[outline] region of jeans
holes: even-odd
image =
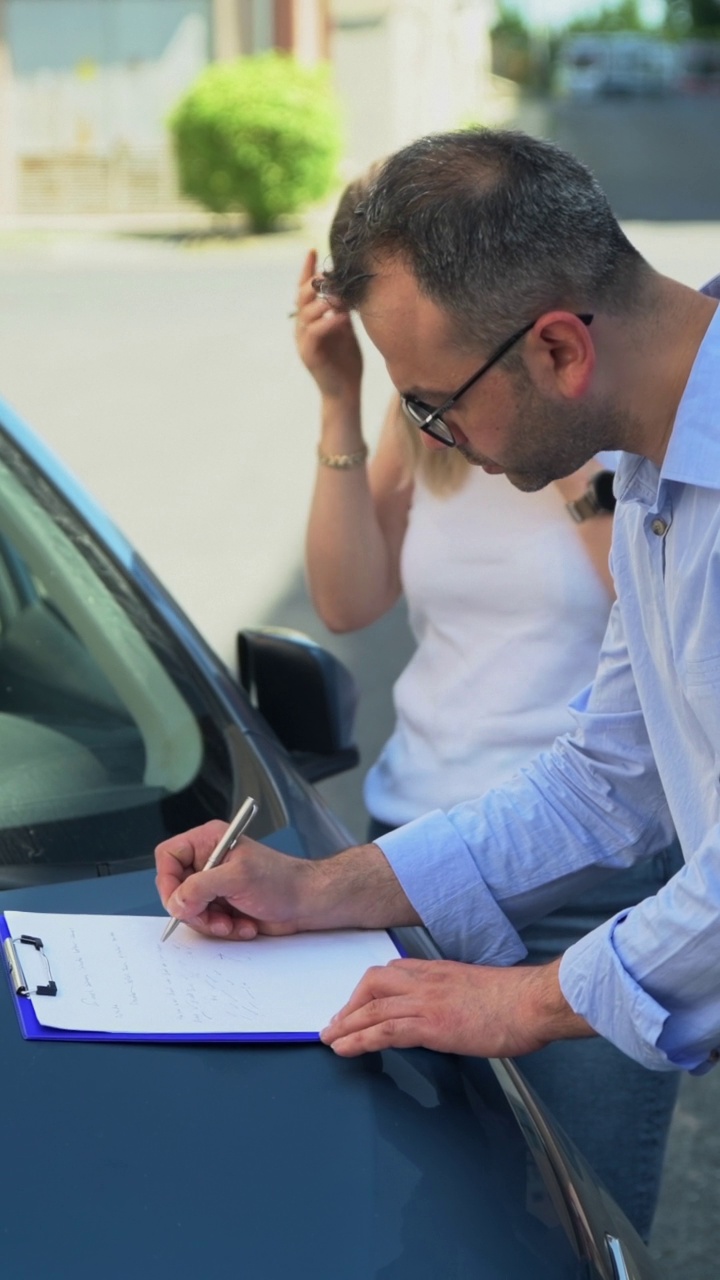
[[[680,1080],[680,1072],[657,1072],[644,1068],[601,1037],[556,1042],[517,1061],[523,1073],[556,1122],[574,1142],[644,1240],[649,1237],[660,1188],[665,1147]],[[683,864],[681,850],[675,845],[632,868],[614,873],[603,884],[523,930],[520,935],[529,953],[524,963],[539,964],[549,961],[613,914],[655,893]],[[391,828],[371,818],[367,838],[370,843]]]

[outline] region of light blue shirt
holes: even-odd
[[[635,455],[623,454],[617,472],[612,562],[618,598],[611,615],[595,681],[571,703],[577,727],[503,787],[445,813],[434,812],[378,840],[408,896],[445,955],[471,963],[512,964],[526,955],[517,930],[597,882],[598,877],[663,849],[677,832],[687,864],[660,892],[598,928],[564,952],[559,979],[567,1002],[600,1033],[642,1064],[659,1070],[680,1067],[700,1074],[715,1062],[720,1044],[720,307],[701,345],[678,410],[662,469]]]

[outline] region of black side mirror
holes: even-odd
[[[238,632],[237,643],[239,679],[249,697],[291,755],[298,770],[311,783],[355,767],[359,761],[359,752],[353,742],[354,720],[358,694],[354,678],[341,662],[302,633],[281,628],[268,627]]]

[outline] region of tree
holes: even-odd
[[[547,87],[547,68],[544,53],[535,34],[530,29],[525,19],[511,5],[500,3],[498,18],[490,33],[492,52],[492,69],[495,74],[516,82],[528,89],[543,89]]]
[[[604,5],[596,14],[577,18],[567,25],[564,33],[631,31],[640,32],[652,29],[641,13],[638,0],[620,0],[619,4]]]
[[[671,35],[720,38],[720,0],[666,0],[666,14],[665,27]]]
[[[218,214],[245,211],[255,232],[270,231],[281,215],[290,214],[328,194],[335,182],[341,149],[340,108],[331,88],[329,67],[306,67],[285,54],[272,51],[206,67],[176,107],[170,119],[182,192]]]
[[[716,0],[688,0],[692,33],[701,36],[720,36],[720,3]]]

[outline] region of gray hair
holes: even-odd
[[[421,291],[451,316],[459,341],[493,344],[506,333],[556,307],[580,311],[626,312],[637,302],[647,264],[622,231],[601,188],[589,170],[575,158],[552,143],[517,132],[474,128],[421,138],[388,158],[365,184],[359,183],[354,208],[345,207],[331,238],[332,270],[327,273],[324,290],[351,310],[363,302],[379,258],[397,259],[410,269]]]

